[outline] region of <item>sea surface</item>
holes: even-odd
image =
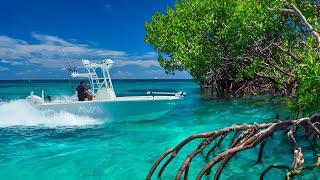
[[[190,80],[117,80],[113,82],[117,96],[134,95],[145,95],[147,91],[183,91],[187,93],[186,97],[177,104],[175,108],[163,116],[154,120],[123,121],[111,121],[107,119],[97,119],[61,112],[51,115],[41,112],[27,103],[24,99],[32,91],[39,95],[42,89],[46,95],[52,95],[54,99],[64,98],[73,95],[74,89],[78,82],[69,80],[53,81],[0,81],[0,179],[117,179],[144,179],[153,163],[161,153],[177,144],[191,134],[217,130],[238,123],[268,122],[273,120],[278,112],[283,120],[291,114],[287,112],[285,98],[263,96],[254,98],[236,99],[211,99],[201,98],[199,86]],[[277,133],[268,142],[264,152],[262,164],[255,164],[259,148],[254,148],[237,154],[222,172],[221,179],[258,179],[261,172],[268,166],[275,163],[280,164],[290,164],[292,160],[291,148],[285,133]],[[175,160],[166,168],[162,179],[173,179],[181,163],[188,153],[197,147],[200,141],[196,140],[182,149]],[[200,155],[192,162],[189,173],[192,180],[205,163],[204,155]],[[285,174],[284,170],[271,170],[266,179],[283,179]],[[304,173],[295,179],[319,179],[319,168],[311,173]],[[304,148],[306,164],[312,163],[315,152],[310,148]],[[226,139],[220,149],[229,146],[230,139]],[[302,147],[308,146],[308,142],[300,142]],[[153,178],[157,179],[155,174]]]

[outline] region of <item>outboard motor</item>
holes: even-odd
[[[187,94],[184,92],[180,91],[176,93],[175,92],[175,96],[180,97],[185,97]]]
[[[26,99],[27,101],[32,103],[33,104],[43,104],[44,102],[44,101],[43,97],[39,97],[41,96],[34,95],[34,93],[32,90],[30,97],[29,95]],[[42,96],[44,95],[43,90],[42,92]]]

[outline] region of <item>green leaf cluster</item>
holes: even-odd
[[[315,29],[319,31],[320,21],[320,7],[316,2],[299,0],[292,1],[276,0],[183,0],[176,2],[174,8],[168,7],[165,13],[155,13],[151,20],[145,24],[146,34],[145,41],[153,46],[155,50],[159,55],[159,64],[163,66],[167,73],[173,73],[178,70],[187,70],[198,83],[203,84],[209,82],[208,73],[221,69],[230,71],[234,80],[238,82],[250,78],[256,78],[257,76],[268,77],[275,81],[279,89],[291,88],[292,84],[298,83],[299,87],[295,97],[290,106],[293,111],[299,109],[306,113],[310,112],[314,109],[320,108],[319,99],[320,86],[319,79],[319,64],[320,60],[317,56],[315,49],[317,43],[306,26],[296,14],[281,12],[280,9],[287,9],[294,5],[299,8],[308,21]]]

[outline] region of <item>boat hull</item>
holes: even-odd
[[[88,101],[72,103],[48,103],[37,106],[41,110],[51,110],[55,112],[63,111],[83,116],[87,116],[95,118],[102,120],[110,121],[111,120],[115,121],[124,120],[145,120],[154,119],[158,118],[166,113],[172,109],[175,105],[178,99],[173,98],[169,99],[163,99],[143,100],[120,99],[113,101]]]

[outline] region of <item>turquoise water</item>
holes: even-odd
[[[237,123],[267,122],[275,117],[276,112],[280,112],[282,118],[288,115],[284,98],[261,97],[242,99],[221,99],[205,100],[200,98],[198,85],[190,81],[115,81],[114,85],[117,95],[143,95],[147,90],[168,91],[185,91],[188,95],[171,111],[162,117],[154,120],[124,121],[103,121],[87,117],[79,116],[63,112],[52,115],[45,114],[30,106],[22,100],[17,100],[25,98],[32,89],[38,94],[43,90],[57,99],[62,98],[66,95],[72,95],[72,83],[67,81],[33,81],[29,82],[21,81],[7,82],[3,80],[0,84],[0,175],[1,179],[144,179],[154,160],[164,151],[173,146],[191,134],[200,132],[216,130]],[[258,152],[257,148],[238,154],[228,165],[222,173],[221,179],[257,179],[262,170],[273,162],[290,164],[292,158],[290,152],[290,145],[286,138],[280,138],[280,134],[276,134],[274,138],[268,141],[263,159],[263,164],[254,165]],[[196,141],[185,147],[163,174],[163,179],[172,179],[177,170],[179,164],[185,158],[186,154],[194,149],[199,141]],[[198,156],[191,165],[190,174],[192,178],[205,163],[202,156]],[[267,179],[283,179],[284,172],[279,170],[272,170]],[[297,179],[319,179],[317,172],[303,174]],[[312,149],[306,149],[306,163],[312,162]],[[301,142],[301,146],[308,146],[306,142]],[[227,141],[221,146],[230,145]]]

